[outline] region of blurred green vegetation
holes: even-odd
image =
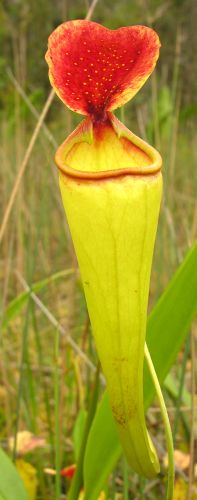
[[[72,435],[79,409],[85,412],[93,379],[91,370],[66,342],[67,331],[93,363],[97,362],[93,341],[89,333],[89,325],[75,257],[60,199],[56,169],[53,160],[56,144],[60,144],[81,119],[70,111],[55,96],[32,153],[9,219],[1,246],[0,274],[1,284],[1,304],[2,318],[12,300],[24,290],[21,276],[30,285],[65,269],[75,268],[75,272],[69,278],[56,281],[52,279],[39,294],[41,305],[30,299],[19,313],[8,323],[1,338],[0,381],[0,442],[7,450],[9,437],[21,430],[26,429],[46,438],[46,446],[29,454],[26,459],[36,467],[39,480],[38,499],[54,499],[54,477],[46,474],[44,468],[55,468],[55,440],[54,436],[56,399],[54,387],[54,361],[59,382],[60,452],[60,462],[62,467],[75,461]],[[197,14],[197,0],[98,0],[92,19],[114,29],[124,25],[141,24],[152,26],[159,34],[162,45],[161,54],[156,70],[140,93],[124,107],[124,121],[131,130],[158,148],[162,155],[164,164],[164,192],[151,281],[150,308],[161,294],[177,266],[197,236],[197,150],[196,146],[197,136],[196,124],[197,120],[197,60],[196,56],[197,36],[196,24]],[[37,121],[35,114],[39,115],[50,91],[47,67],[44,57],[49,34],[61,22],[71,19],[84,18],[90,3],[86,0],[39,0],[2,0],[0,6],[0,142],[0,205],[1,219],[5,211],[13,185]],[[178,423],[175,438],[175,447],[187,453],[189,449],[190,430],[184,426],[181,410],[181,398],[175,404],[168,395],[166,400],[174,409],[170,415],[172,424],[178,407]],[[173,373],[177,379],[177,387],[182,386],[190,389],[190,350],[187,344],[173,369]],[[165,487],[149,488],[143,498],[144,484],[132,475],[129,480],[129,496],[124,498],[160,499]],[[109,498],[123,498],[122,464],[121,462],[109,482]],[[44,312],[43,306],[62,324],[59,357],[55,356],[55,324]],[[157,412],[150,414],[149,424],[163,447],[163,436],[159,429],[160,423]],[[74,435],[80,434],[80,420]],[[66,481],[62,480],[62,492],[66,490]]]

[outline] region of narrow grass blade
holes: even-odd
[[[55,482],[55,500],[59,500],[61,495],[61,489],[60,466],[60,420],[59,409],[60,401],[59,366],[59,347],[60,349],[59,342],[59,332],[57,331],[55,332],[54,359],[54,388],[55,410],[55,434],[54,438],[55,456],[55,467],[56,471]]]
[[[83,465],[86,446],[88,436],[95,413],[97,403],[98,399],[99,389],[99,377],[100,365],[98,365],[95,377],[93,389],[89,404],[89,409],[84,429],[84,433],[82,438],[78,461],[77,464],[77,468],[72,481],[71,487],[68,494],[68,500],[76,500],[80,492],[83,482]]]
[[[85,499],[92,500],[96,500],[108,476],[112,471],[121,454],[122,450],[114,420],[112,415],[107,392],[105,392],[94,419],[87,443],[84,464],[84,483],[86,495]]]

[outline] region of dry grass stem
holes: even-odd
[[[30,157],[36,141],[44,120],[50,107],[53,100],[55,94],[53,89],[52,89],[46,101],[36,126],[33,133],[25,154],[24,158],[19,169],[10,197],[4,215],[2,223],[0,230],[0,244],[2,240],[5,232],[6,226],[10,216],[16,196],[17,194]]]
[[[22,98],[34,117],[38,120],[39,120],[39,113],[36,109],[23,89],[20,84],[15,77],[9,67],[7,70],[7,74],[10,80],[13,84],[16,90]],[[45,135],[51,144],[56,148],[58,147],[58,144],[47,126],[43,121],[42,124],[42,129]]]
[[[87,14],[85,18],[86,20],[90,20],[92,16],[98,2],[98,0],[93,0],[88,10]]]
[[[25,290],[30,292],[30,296],[31,298],[50,322],[60,334],[64,336],[67,342],[72,348],[80,357],[91,370],[91,371],[95,373],[96,371],[96,367],[88,357],[80,348],[72,338],[66,330],[58,321],[55,317],[43,303],[39,298],[34,292],[31,292],[31,289],[19,272],[16,271],[16,274],[20,282]],[[102,374],[100,374],[100,379],[103,386],[105,386],[105,380]]]

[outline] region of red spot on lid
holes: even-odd
[[[65,22],[57,28],[49,37],[48,48],[46,55],[46,60],[49,66],[49,74],[50,80],[56,92],[65,104],[73,110],[84,115],[90,115],[94,121],[105,119],[107,111],[111,111],[124,104],[134,96],[147,79],[153,70],[158,59],[160,44],[158,36],[154,30],[144,26],[134,26],[122,28],[115,30],[110,30],[94,22],[83,20]],[[95,92],[95,83],[103,81],[102,93]],[[83,75],[88,69],[88,80],[84,83]],[[121,64],[113,62],[121,59]],[[103,72],[105,72],[105,80],[103,80]],[[102,59],[97,59],[99,53]]]

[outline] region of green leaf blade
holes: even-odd
[[[178,353],[187,335],[190,326],[197,312],[197,243],[195,243],[188,253],[167,287],[151,314],[148,321],[147,330],[147,342],[154,365],[160,382],[163,382],[175,360]],[[110,407],[107,392],[106,392],[103,397],[96,414],[88,439],[84,463],[84,483],[86,495],[86,500],[96,500],[98,495],[121,454],[121,447]],[[145,409],[149,406],[154,397],[155,391],[146,365],[144,366],[144,391]]]
[[[4,500],[28,500],[28,495],[23,485],[22,479],[18,473],[16,468],[4,451],[0,448],[0,497]]]
[[[183,262],[177,270],[168,286],[157,303],[149,317],[147,327],[147,343],[155,369],[157,373],[160,382],[163,382],[173,364],[186,337],[192,321],[197,313],[197,241],[186,256]],[[144,370],[144,384],[145,404],[147,408],[154,396],[154,388],[146,364]]]

